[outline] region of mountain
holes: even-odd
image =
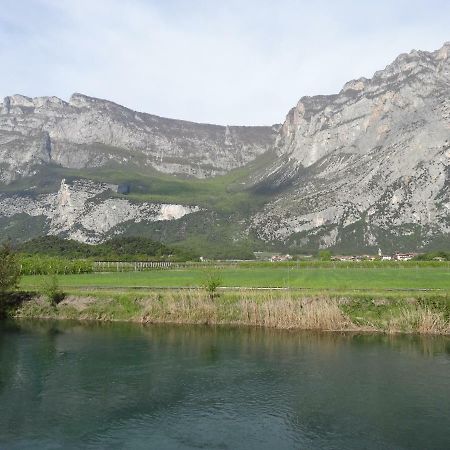
[[[261,175],[257,187],[262,190],[280,190],[280,195],[252,217],[252,227],[263,240],[286,242],[296,247],[333,247],[345,250],[382,247],[388,250],[395,248],[420,248],[444,243],[450,231],[449,169],[450,165],[450,43],[446,43],[440,50],[433,52],[414,51],[401,55],[392,63],[369,79],[362,78],[348,82],[337,95],[304,97],[289,113],[282,127],[276,144],[279,159]]]
[[[2,234],[19,240],[44,234],[54,234],[93,244],[119,234],[141,235],[171,243],[182,243],[214,256],[237,256],[259,248],[307,252],[326,247],[345,252],[433,249],[448,245],[450,228],[450,66],[449,62],[450,42],[435,52],[415,51],[401,55],[392,63],[369,79],[362,78],[348,82],[338,94],[302,98],[288,114],[282,126],[260,127],[228,127],[173,120],[136,112],[107,101],[76,94],[67,102],[53,97],[29,98],[17,95],[5,98],[0,109],[0,223]]]
[[[77,169],[99,167],[114,163],[123,166],[150,167],[164,173],[183,174],[200,178],[225,173],[233,168],[240,167],[271,148],[275,139],[277,127],[245,127],[209,125],[162,118],[157,116],[136,112],[115,103],[74,93],[68,103],[56,97],[29,98],[21,95],[6,97],[0,107],[0,180],[6,182],[35,173],[43,165],[53,163],[64,167]]]

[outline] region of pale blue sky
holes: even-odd
[[[168,117],[223,124],[269,124],[282,122],[289,109],[304,95],[337,93],[348,79],[372,76],[373,72],[386,66],[400,53],[413,49],[434,50],[450,39],[450,1],[382,0],[375,1],[329,0],[304,1],[228,0],[2,0],[0,6],[0,97],[17,93],[30,96],[53,95],[66,99],[74,92],[110,99],[134,109]]]

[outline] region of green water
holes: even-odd
[[[0,325],[0,449],[9,449],[238,449],[450,449],[450,338],[441,337],[320,334],[249,329],[172,326],[141,326],[130,324],[90,324],[31,322]]]

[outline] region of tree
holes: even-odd
[[[0,248],[0,294],[4,294],[9,292],[17,287],[20,279],[21,273],[21,267],[20,262],[18,256],[14,251],[12,247],[9,243],[3,243]]]
[[[332,256],[332,252],[328,250],[320,250],[318,254],[320,260],[325,261],[330,261]]]
[[[219,272],[216,270],[208,270],[204,275],[203,279],[201,283],[201,287],[206,290],[210,299],[214,299],[218,295],[216,289],[222,285],[222,279]]]

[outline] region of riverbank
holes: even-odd
[[[46,297],[37,294],[9,309],[10,317],[21,319],[67,319],[101,321],[128,321],[146,324],[159,323],[229,325],[240,325],[286,329],[333,331],[368,331],[397,333],[450,334],[450,298],[448,292],[369,292],[362,294],[349,291],[333,292],[263,291],[245,290],[219,292],[212,298],[202,289],[185,290],[109,291],[70,291],[62,302],[53,307]]]

